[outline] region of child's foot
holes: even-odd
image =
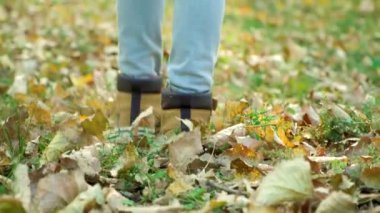
[[[188,131],[189,130],[185,123],[181,121],[187,119],[195,122],[198,124],[205,124],[209,123],[213,106],[213,102],[212,98],[211,93],[201,94],[189,94],[177,93],[173,92],[168,89],[164,89],[162,92],[162,96],[161,129],[160,128],[161,133],[165,133],[173,130]]]

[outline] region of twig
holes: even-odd
[[[213,157],[216,146],[216,141],[213,142],[213,147],[212,152],[209,158],[210,159],[208,159],[206,164],[202,170],[204,173],[205,171],[205,170],[208,166],[210,163],[212,157]]]
[[[248,196],[249,196],[248,193],[237,190],[231,189],[226,186],[222,185],[212,181],[208,180],[206,180],[206,184],[214,188],[222,190],[232,194],[234,194]]]
[[[334,157],[326,156],[308,156],[308,159],[314,162],[320,163],[324,163],[334,161],[346,161],[348,160],[347,156]]]

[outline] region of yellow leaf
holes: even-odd
[[[234,144],[233,147],[227,150],[226,149],[225,155],[229,156],[231,158],[242,158],[255,159],[256,155],[255,151],[241,144]]]
[[[270,142],[274,142],[274,137],[275,131],[274,133],[273,127],[269,126],[265,128],[265,141]]]
[[[280,143],[285,146],[289,148],[291,148],[295,146],[287,137],[283,128],[279,127],[277,130],[277,136],[279,137],[275,137],[276,142]]]
[[[187,191],[193,188],[190,182],[189,182],[184,174],[174,168],[172,164],[169,164],[167,169],[168,175],[170,178],[174,179],[174,182],[171,183],[167,189],[166,192],[171,195],[175,195],[175,196]]]
[[[78,77],[73,75],[70,76],[71,81],[73,82],[74,86],[79,87],[84,87],[84,86],[92,84],[94,81],[93,76],[92,74],[88,74],[83,76]]]
[[[248,165],[243,161],[241,159],[237,159],[231,162],[231,169],[233,169],[237,172],[236,175],[237,178],[245,178],[251,181],[256,181],[260,178],[262,177],[262,173],[256,168]]]
[[[106,118],[102,112],[98,110],[98,111],[95,112],[95,114],[84,119],[81,123],[81,125],[86,133],[96,136],[100,139],[104,138],[103,137],[103,131],[106,129],[108,122],[107,118]]]
[[[45,104],[40,101],[36,102],[32,102],[32,103],[28,105],[28,112],[31,117],[38,123],[48,125],[52,124],[51,123],[51,114],[48,108]]]
[[[243,111],[249,107],[249,103],[245,100],[243,99],[239,101],[228,101],[225,103],[226,117],[227,121],[233,121],[235,118],[243,113]]]

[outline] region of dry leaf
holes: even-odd
[[[60,155],[66,151],[70,150],[70,149],[75,147],[76,145],[74,142],[79,139],[79,133],[77,130],[73,129],[67,129],[63,132],[64,131],[58,131],[52,140],[46,148],[42,154],[41,163],[49,162],[57,160],[60,156]]]
[[[339,106],[335,104],[333,104],[330,106],[330,110],[331,110],[333,115],[338,118],[344,119],[348,121],[351,121],[352,119],[350,115]]]
[[[101,164],[97,155],[98,151],[97,150],[97,145],[95,144],[96,145],[87,146],[77,151],[74,151],[69,154],[67,154],[63,155],[63,157],[72,159],[72,160],[76,161],[81,171],[82,171],[87,175],[91,177],[98,175],[101,170]]]
[[[380,189],[380,167],[371,167],[369,168],[365,168],[362,173],[360,177],[360,179],[366,186],[371,188]]]
[[[128,208],[128,206],[124,204],[129,200],[123,196],[116,190],[113,188],[109,188],[105,198],[105,200],[107,204],[111,209],[114,212],[123,212],[125,208]]]
[[[30,185],[30,180],[28,174],[28,169],[27,165],[19,164],[16,169],[14,174],[15,176],[15,180],[13,184],[13,190],[15,194],[15,197],[22,202],[22,206],[26,209],[30,209],[31,205],[31,199],[32,197]]]
[[[357,205],[352,198],[352,197],[345,193],[341,192],[332,192],[326,199],[321,202],[316,211],[316,213],[333,213],[331,212],[338,213],[352,213],[356,212],[356,205]]]
[[[37,123],[48,125],[50,126],[51,122],[51,117],[50,110],[45,104],[40,101],[36,102],[32,102],[32,103],[28,105],[28,111],[30,116],[35,119]]]
[[[193,161],[196,157],[196,156],[202,152],[203,152],[203,149],[201,141],[201,133],[199,128],[195,128],[194,130],[195,131],[182,133],[182,136],[175,141],[169,145],[169,159],[172,164],[181,171],[185,171],[188,164]]]
[[[2,196],[4,197],[0,197],[0,212],[3,213],[26,213],[26,211],[23,207],[22,202],[21,203],[18,199],[8,196]]]
[[[303,111],[304,112],[303,119],[304,122],[313,126],[317,126],[321,123],[321,119],[319,115],[315,109],[310,105],[306,107],[305,107]]]
[[[232,138],[239,136],[245,136],[246,134],[246,129],[244,124],[240,123],[222,130],[211,136],[209,139],[211,142],[216,144],[216,146],[220,146],[225,144],[229,142],[231,139]]]
[[[282,145],[289,148],[293,148],[295,146],[287,137],[284,129],[280,127],[278,127],[277,130],[277,132],[274,132],[274,141],[281,145]]]
[[[137,150],[133,143],[128,143],[126,147],[122,156],[121,155],[116,164],[116,165],[110,172],[113,177],[117,177],[119,173],[121,170],[125,171],[129,169],[136,164],[140,162],[140,158],[138,154]]]
[[[300,157],[295,159],[281,162],[280,164],[276,166],[274,170],[265,177],[261,183],[258,189],[257,194],[255,201],[259,204],[266,205],[276,205],[286,201],[295,202],[300,202],[305,200],[311,197],[313,192],[313,187],[311,175],[311,171],[310,164]]]
[[[56,174],[51,174],[39,180],[36,191],[35,198],[35,202],[39,211],[42,212],[53,212],[56,210],[64,207],[72,201],[78,194],[87,189],[87,184],[84,179],[84,174],[80,171],[63,171]]]
[[[96,136],[100,139],[103,139],[103,130],[104,132],[107,126],[108,122],[108,120],[107,119],[101,111],[97,110],[94,114],[88,117],[81,122],[81,125],[86,133],[92,135]]]
[[[59,213],[81,213],[90,211],[99,207],[100,205],[100,207],[105,204],[105,200],[103,192],[99,184],[95,184],[97,185],[90,187],[85,191],[84,191],[77,195],[75,199],[68,205],[64,208],[61,210],[57,212]],[[103,211],[98,210],[102,213]]]

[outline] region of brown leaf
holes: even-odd
[[[63,171],[56,174],[51,174],[39,180],[36,191],[35,198],[35,202],[39,211],[42,212],[53,212],[56,210],[64,207],[72,201],[81,192],[86,190],[88,186],[84,179],[84,174],[80,171]]]
[[[169,146],[169,159],[173,166],[177,168],[181,171],[185,171],[187,167],[187,165],[195,159],[197,155],[201,153],[203,149],[201,141],[201,133],[199,128],[197,128],[193,130],[195,131],[182,133],[180,137],[172,143]]]
[[[73,160],[76,161],[81,171],[85,173],[87,175],[91,177],[98,175],[101,170],[101,164],[97,155],[98,153],[97,147],[96,144],[94,145],[84,147],[77,151],[73,151],[69,154],[62,156]]]
[[[33,102],[28,105],[28,112],[31,117],[39,124],[42,124],[50,126],[51,124],[51,115],[50,110],[47,105],[40,101],[36,102]]]
[[[120,212],[125,211],[123,210],[129,206],[125,205],[125,202],[129,201],[128,199],[121,195],[118,191],[113,188],[109,188],[105,196],[105,199],[108,205],[114,213],[115,212]]]
[[[306,107],[305,107],[303,111],[304,113],[303,117],[303,121],[307,124],[314,126],[318,126],[321,122],[321,119],[319,115],[315,109],[310,105]]]
[[[105,200],[103,192],[99,184],[94,185],[96,186],[89,186],[87,190],[83,191],[76,196],[74,200],[67,205],[66,207],[59,211],[57,212],[60,213],[75,213],[92,212],[93,209],[95,213],[97,209],[100,212],[104,212],[102,208],[102,207],[105,203]]]
[[[362,173],[360,178],[361,182],[362,180],[366,186],[371,188],[380,189],[380,167],[373,167],[369,168],[365,168]]]

